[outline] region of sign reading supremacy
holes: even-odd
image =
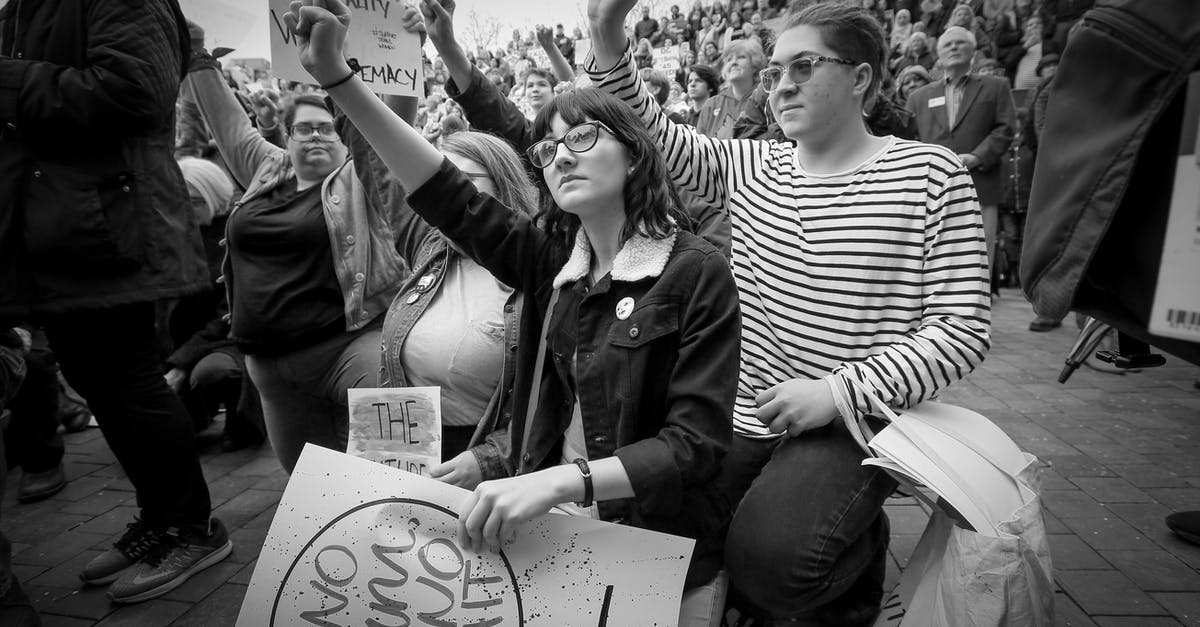
[[[238,626],[269,627],[299,625],[438,625],[459,627],[597,625],[677,625],[684,578],[693,546],[692,540],[579,517],[549,513],[519,527],[515,539],[496,553],[486,548],[476,553],[458,542],[458,508],[468,499],[467,490],[308,444],[291,476],[259,557],[237,621]]]
[[[404,30],[400,22],[404,2],[400,0],[345,0],[352,12],[344,53],[346,57],[357,61],[360,67],[359,77],[374,93],[423,97],[424,80],[419,37]],[[273,74],[280,78],[308,83],[314,81],[301,65],[298,56],[298,42],[285,23],[283,17],[289,10],[291,0],[269,0],[271,45]]]

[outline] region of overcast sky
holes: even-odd
[[[182,0],[181,5],[189,16],[199,10],[219,9],[206,26],[210,48],[224,46],[237,49],[232,56],[237,58],[270,57],[268,0]],[[455,23],[458,36],[465,37],[468,14],[473,10],[481,19],[492,18],[501,26],[498,46],[508,41],[514,28],[527,30],[539,23],[550,25],[563,22],[569,29],[579,23],[587,0],[458,0]],[[373,0],[378,2],[390,1],[393,6],[401,4],[402,0]]]

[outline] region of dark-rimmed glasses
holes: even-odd
[[[610,134],[615,136],[612,130],[603,123],[598,121],[587,121],[574,126],[567,130],[561,139],[544,139],[535,143],[527,149],[526,153],[530,161],[535,167],[544,168],[550,165],[554,160],[560,143],[564,145],[573,153],[583,153],[592,149],[597,143],[601,127]]]
[[[839,58],[816,55],[795,58],[785,66],[771,66],[760,71],[760,82],[765,92],[772,93],[778,88],[785,70],[790,81],[796,85],[802,84],[811,79],[814,65],[819,62],[833,63],[850,66],[856,66],[859,62]]]
[[[292,126],[289,133],[290,137],[298,141],[306,141],[312,138],[315,134],[320,136],[320,138],[329,141],[334,141],[340,138],[333,123],[323,123],[315,127],[313,125],[305,123],[300,123]]]

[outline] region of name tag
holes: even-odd
[[[932,98],[928,101],[928,105],[930,108],[937,107],[945,106],[946,100],[944,96]]]

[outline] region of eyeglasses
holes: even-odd
[[[768,67],[760,71],[760,81],[765,92],[771,93],[778,89],[782,77],[785,72],[792,83],[798,85],[806,82],[811,79],[814,65],[819,62],[833,63],[850,66],[857,66],[858,62],[839,58],[823,56],[805,56],[793,60],[785,66],[776,66]]]
[[[550,165],[554,160],[560,143],[564,145],[573,153],[583,153],[592,149],[597,143],[601,127],[610,134],[615,136],[612,130],[600,121],[587,121],[568,129],[561,139],[545,139],[537,142],[527,149],[526,153],[531,162],[535,167],[544,168]]]
[[[330,141],[338,140],[339,136],[333,124],[331,123],[324,123],[315,127],[310,124],[300,123],[292,126],[289,136],[298,141],[305,141],[311,139],[316,133],[322,139]]]

